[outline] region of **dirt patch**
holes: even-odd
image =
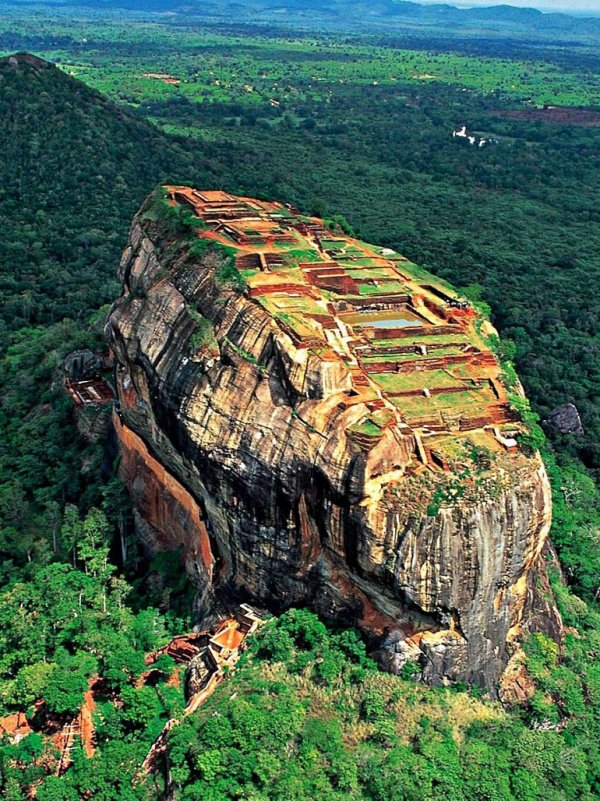
[[[573,125],[585,127],[600,127],[600,110],[572,107],[546,107],[542,108],[529,108],[495,111],[494,115],[502,118],[520,120],[532,122],[539,121],[557,125]]]

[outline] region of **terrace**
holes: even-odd
[[[172,202],[185,203],[206,225],[197,236],[219,240],[237,250],[236,264],[248,284],[247,296],[267,310],[299,350],[309,350],[325,361],[340,359],[349,368],[354,389],[342,404],[345,408],[362,403],[366,409],[364,418],[348,428],[348,434],[361,448],[370,449],[389,425],[412,429],[420,443],[420,435],[439,439],[439,444],[416,448],[423,463],[428,469],[447,469],[446,444],[463,431],[479,433],[490,445],[510,452],[515,438],[504,434],[501,426],[512,423],[499,364],[476,327],[477,315],[470,305],[449,287],[399,255],[326,230],[321,220],[301,216],[296,209],[276,203],[181,187],[168,187]],[[372,417],[376,409],[385,411],[384,419]]]
[[[326,290],[343,295],[356,294],[359,292],[359,285],[346,270],[335,262],[313,263],[301,264],[300,266],[307,280],[313,285]]]
[[[361,331],[367,329],[382,329],[393,330],[402,329],[415,326],[420,327],[424,322],[420,316],[407,305],[402,304],[398,310],[393,310],[374,313],[369,311],[346,314],[340,314],[340,318],[346,324]]]
[[[91,379],[77,381],[67,378],[64,385],[77,406],[83,406],[107,404],[112,402],[113,398],[113,393],[112,389],[105,379],[100,376]]]

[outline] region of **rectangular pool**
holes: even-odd
[[[359,312],[347,314],[341,314],[340,319],[349,326],[371,326],[377,328],[402,328],[423,325],[423,321],[409,310],[393,310],[395,311],[377,312]]]

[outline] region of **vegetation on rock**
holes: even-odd
[[[554,494],[553,537],[570,590],[554,566],[552,586],[569,632],[563,661],[549,642],[535,637],[526,646],[528,671],[539,689],[523,709],[505,710],[462,689],[428,688],[377,672],[354,634],[333,630],[303,611],[271,621],[233,677],[169,739],[173,781],[177,799],[325,799],[527,801],[591,801],[599,796],[600,625],[598,611],[600,493],[591,470],[600,469],[598,394],[598,308],[587,302],[598,275],[598,127],[579,127],[574,110],[567,126],[535,120],[532,103],[597,104],[597,55],[586,44],[572,50],[537,44],[515,63],[514,44],[497,39],[496,49],[507,58],[488,58],[489,44],[478,39],[454,41],[414,38],[414,50],[401,49],[393,38],[338,41],[320,37],[178,25],[176,44],[164,19],[151,24],[104,9],[102,20],[13,6],[0,19],[0,48],[28,47],[58,59],[64,67],[135,113],[55,71],[23,62],[17,70],[0,65],[0,220],[2,225],[0,351],[0,713],[29,710],[41,696],[58,717],[77,709],[90,676],[101,675],[108,691],[96,711],[97,753],[90,761],[80,749],[66,777],[47,776],[54,748],[34,733],[17,744],[0,739],[0,794],[9,801],[22,801],[36,785],[38,801],[164,799],[164,786],[131,782],[163,722],[182,704],[181,692],[161,678],[155,687],[136,687],[145,653],[188,625],[191,599],[176,555],[161,555],[147,568],[131,540],[125,562],[116,555],[120,524],[130,511],[108,464],[102,473],[102,444],[84,442],[75,429],[72,404],[62,390],[62,358],[78,347],[101,348],[104,304],[116,296],[115,268],[133,211],[156,183],[169,179],[277,196],[325,217],[340,210],[362,236],[400,250],[460,286],[479,284],[502,333],[515,339],[518,371],[542,416],[567,399],[576,403],[584,418],[585,438],[556,435],[546,458]],[[464,121],[499,144],[478,150],[451,139],[450,131]],[[143,75],[159,66],[184,74],[180,88]],[[146,125],[148,115],[175,138]]]
[[[409,680],[382,674],[366,655],[365,648],[354,632],[331,629],[309,612],[293,609],[267,625],[254,640],[236,674],[194,716],[185,720],[169,737],[169,755],[174,794],[181,799],[207,798],[216,801],[246,797],[260,799],[369,799],[373,801],[439,801],[450,798],[454,801],[515,801],[592,799],[598,790],[598,721],[584,698],[598,693],[598,671],[585,652],[598,650],[597,636],[589,631],[569,642],[567,659],[559,666],[556,646],[539,637],[528,644],[528,667],[541,686],[526,713],[511,713],[473,693],[420,686]],[[579,615],[595,614],[582,603]]]

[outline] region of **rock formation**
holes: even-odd
[[[494,332],[456,292],[396,254],[326,230],[321,222],[282,205],[169,186],[165,196],[154,194],[136,216],[121,264],[122,296],[113,306],[107,330],[115,357],[118,398],[115,422],[122,449],[121,473],[132,495],[139,533],[149,552],[182,547],[186,568],[197,589],[196,617],[205,626],[235,598],[278,610],[308,604],[326,616],[361,626],[381,662],[395,672],[412,659],[426,681],[464,680],[494,690],[523,634],[535,626],[560,637],[560,620],[547,596],[542,555],[551,520],[550,490],[540,456],[518,447],[520,424],[516,421],[493,348]]]
[[[583,435],[584,431],[580,415],[576,406],[571,403],[565,403],[551,411],[544,423],[544,428],[553,427],[563,434],[568,434]]]

